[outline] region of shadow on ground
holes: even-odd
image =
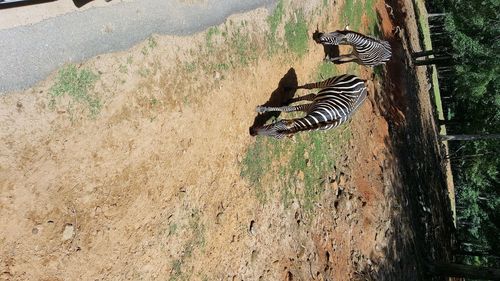
[[[274,107],[286,105],[294,96],[298,85],[296,72],[294,68],[290,68],[286,74],[281,78],[276,89],[272,93],[268,101],[261,106]],[[256,116],[252,125],[249,129],[250,136],[255,136],[255,129],[264,125],[269,119],[279,117],[281,112],[265,112],[267,113],[259,114]]]
[[[388,155],[388,162],[385,166],[393,169],[383,173],[389,173],[393,184],[387,196],[388,200],[394,200],[394,205],[390,211],[393,232],[385,249],[385,258],[382,264],[377,264],[377,270],[373,272],[362,272],[361,276],[370,276],[362,280],[445,280],[445,277],[433,277],[428,274],[427,265],[436,261],[449,261],[453,228],[451,209],[447,193],[445,174],[441,165],[441,157],[436,137],[437,133],[431,126],[427,126],[433,117],[422,114],[422,102],[419,98],[416,69],[411,65],[409,40],[407,33],[400,36],[394,36],[384,39],[389,41],[393,49],[393,58],[387,64],[383,72],[384,79],[383,92],[375,92],[372,102],[376,113],[384,117],[389,125],[390,137],[386,140],[386,146],[393,152]],[[405,26],[402,3],[395,1],[389,1],[396,14],[394,18],[399,19],[394,25]]]

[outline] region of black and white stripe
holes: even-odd
[[[374,66],[386,63],[391,58],[392,54],[390,44],[386,41],[375,38],[351,31],[347,30],[340,30],[329,33],[320,33],[318,32],[313,35],[314,40],[318,43],[325,45],[351,45],[353,49],[352,53],[347,55],[340,55],[339,57],[331,58],[327,57],[326,59],[336,63],[356,62],[356,63],[367,66]]]
[[[296,102],[302,100],[311,100],[312,103],[295,106],[271,107],[267,107],[257,106],[257,112],[280,111],[284,112],[301,111],[305,112],[306,116],[294,119],[284,119],[274,123],[259,128],[255,131],[257,135],[263,135],[272,136],[276,138],[281,138],[286,135],[291,135],[301,131],[324,130],[335,128],[350,118],[356,110],[363,102],[366,98],[367,92],[366,86],[363,80],[353,75],[341,75],[320,82],[303,85],[297,88],[310,89],[320,88],[321,90],[316,94],[311,94],[291,101]]]

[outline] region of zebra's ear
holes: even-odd
[[[344,30],[351,30],[349,28],[349,24],[346,24],[344,28]]]

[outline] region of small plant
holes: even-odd
[[[199,221],[201,220],[199,210],[192,210],[191,217],[189,224],[189,228],[191,231],[191,236],[186,242],[183,247],[184,248],[180,257],[172,262],[171,269],[172,274],[169,280],[173,281],[176,280],[190,280],[190,275],[193,274],[189,271],[182,272],[182,266],[186,260],[192,257],[193,253],[196,248],[203,250],[205,243],[205,226]],[[177,229],[177,225],[173,224],[169,227],[169,236]]]
[[[213,51],[214,46],[212,41],[214,36],[220,34],[220,32],[218,28],[216,27],[210,27],[207,32],[206,37],[206,46],[209,51]]]
[[[171,266],[172,268],[171,273],[172,271],[172,274],[169,280],[172,281],[179,280],[182,274],[182,261],[178,259],[177,259],[173,261]]]
[[[174,224],[169,225],[168,234],[168,236],[175,235],[175,234],[177,230],[177,224],[173,223]]]
[[[133,62],[133,57],[132,56],[128,56],[127,59],[127,61],[126,61],[128,65],[131,65]]]
[[[219,71],[222,71],[229,70],[229,65],[225,63],[219,63],[215,64],[215,69]]]
[[[144,78],[150,75],[151,73],[152,72],[148,69],[146,68],[142,68],[138,70],[139,75]]]
[[[191,62],[189,63],[185,63],[184,67],[187,72],[191,73],[195,71],[196,69],[196,64],[195,62]]]
[[[73,101],[86,105],[88,108],[91,116],[97,115],[102,107],[101,102],[98,97],[89,93],[89,92],[93,87],[99,76],[87,69],[79,69],[74,65],[69,65],[60,69],[54,85],[49,89],[50,100],[49,107],[54,108],[57,99],[65,95],[67,95],[71,97]],[[68,109],[72,108],[72,103],[68,104]]]
[[[155,46],[156,48],[158,44],[155,38],[153,37],[155,36],[152,36],[148,38],[148,46],[151,50],[155,48]]]
[[[153,107],[159,104],[159,100],[155,97],[151,97],[153,98],[150,98],[150,105]]]
[[[253,46],[250,36],[247,32],[243,32],[241,27],[238,27],[235,32],[233,32],[232,36],[229,43],[230,48],[236,52],[235,55],[237,59],[236,64],[246,66],[252,61],[257,60],[257,55],[256,50]]]
[[[120,65],[119,68],[119,72],[125,74],[129,73],[128,72],[128,67],[125,65]]]

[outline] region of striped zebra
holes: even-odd
[[[366,98],[367,92],[365,81],[353,75],[340,75],[320,82],[307,84],[297,87],[299,89],[314,89],[318,88],[321,90],[316,94],[311,94],[291,100],[290,103],[306,100],[313,101],[310,103],[293,106],[271,107],[258,106],[255,111],[262,113],[272,111],[288,112],[301,111],[305,112],[306,116],[294,119],[283,119],[274,123],[255,129],[255,135],[262,135],[271,136],[279,139],[287,135],[290,136],[298,132],[316,130],[326,130],[334,128],[338,126],[349,119]]]
[[[390,44],[386,41],[371,37],[355,32],[347,30],[340,30],[330,33],[321,33],[317,30],[313,35],[313,39],[318,43],[324,45],[350,45],[353,47],[353,51],[349,54],[331,58],[327,55],[325,59],[335,63],[340,63],[355,62],[361,65],[370,66],[374,66],[387,63],[391,57],[392,53]]]

